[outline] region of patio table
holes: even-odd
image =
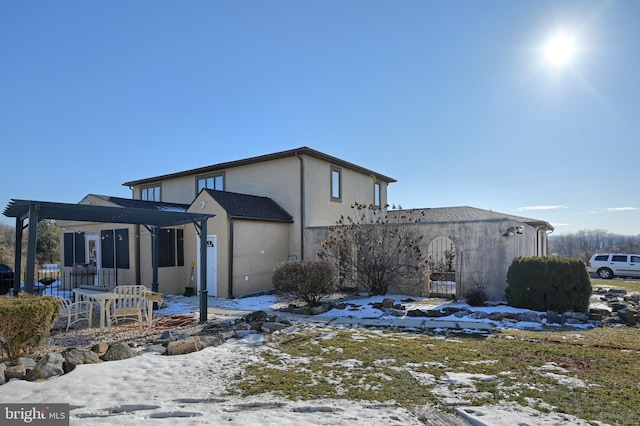
[[[86,300],[98,303],[100,309],[99,317],[100,331],[103,332],[105,327],[105,323],[108,317],[106,310],[107,302],[116,298],[116,294],[112,291],[99,290],[84,288],[77,288],[72,290],[74,294],[75,301]],[[146,315],[147,315],[146,321],[148,326],[151,326],[152,322],[152,307],[153,302],[162,302],[164,297],[162,293],[148,291],[144,294],[148,304]]]

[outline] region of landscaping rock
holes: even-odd
[[[279,323],[274,322],[270,322],[268,323],[264,323],[259,331],[268,334],[287,328],[290,325]]]
[[[121,360],[131,358],[136,356],[136,352],[128,345],[122,342],[118,342],[110,346],[101,359],[105,361],[110,361]]]
[[[209,347],[213,347],[218,346],[225,342],[225,339],[223,339],[221,334],[216,334],[212,335],[208,335],[202,336],[199,338],[203,348]]]
[[[27,372],[31,370],[36,367],[36,362],[34,359],[27,357],[20,357],[18,360],[18,364],[26,366],[25,367]]]
[[[519,321],[537,323],[541,323],[542,319],[540,315],[534,312],[524,312],[518,314]]]
[[[414,309],[407,311],[406,315],[408,316],[406,317],[428,317],[429,315],[428,313],[423,311],[419,309]]]
[[[589,320],[589,315],[586,313],[568,311],[570,312],[565,312],[563,316],[564,316],[565,320],[568,319],[572,319],[585,323]]]
[[[92,364],[102,362],[99,358],[98,354],[90,350],[79,348],[69,348],[62,353],[64,359],[63,368],[65,374],[69,372],[74,370],[77,365],[88,364]]]
[[[256,311],[245,315],[244,318],[245,321],[250,323],[251,322],[262,322],[269,321],[269,314],[268,314],[264,311]]]
[[[463,309],[459,309],[458,311],[453,313],[453,314],[456,318],[460,318],[465,317],[472,313],[472,311],[468,309],[464,308]]]
[[[637,323],[636,314],[637,316],[637,311],[634,310],[629,308],[624,308],[618,311],[617,310],[617,315],[625,324],[630,325],[636,325]]]
[[[168,342],[166,355],[180,355],[195,352],[202,350],[203,346],[201,342],[200,337],[196,336],[191,336],[184,339]]]
[[[564,324],[564,317],[553,311],[547,311],[547,313],[546,320],[547,324]]]
[[[38,361],[33,369],[27,373],[24,380],[32,381],[44,379],[64,374],[63,363],[64,363],[64,359],[61,353],[57,352],[53,352],[45,355]]]
[[[160,340],[168,341],[184,339],[188,336],[186,333],[178,331],[170,330],[165,330],[161,335],[159,339]]]
[[[5,381],[9,381],[9,380],[14,378],[23,379],[26,375],[27,371],[25,366],[20,364],[16,365],[7,367],[4,373],[5,379]]]
[[[99,355],[103,354],[107,351],[109,346],[108,345],[106,342],[99,342],[92,346],[91,351],[92,351]]]
[[[153,344],[141,350],[142,353],[153,353],[164,354],[167,352],[167,348],[163,345],[159,344]]]
[[[468,318],[473,319],[487,319],[489,316],[489,314],[485,312],[481,311],[477,311],[468,315]]]
[[[389,298],[385,298],[384,300],[383,298],[382,305],[383,307],[389,309],[393,308],[393,307],[395,303],[394,299]]]
[[[405,311],[403,310],[392,308],[387,312],[391,315],[397,317],[401,317],[405,315]]]
[[[4,363],[0,363],[0,385],[4,384],[6,382],[5,375],[6,366]]]
[[[312,315],[319,315],[324,313],[327,312],[332,309],[329,305],[325,304],[321,304],[323,305],[316,306],[309,309],[309,314]]]

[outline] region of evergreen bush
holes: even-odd
[[[332,267],[325,262],[315,262],[308,260],[303,261],[295,261],[283,262],[277,265],[273,274],[272,281],[276,294],[280,296],[293,296],[303,300],[309,307],[319,306],[324,298],[325,298],[335,290],[335,275]]]
[[[21,293],[18,297],[8,296],[0,296],[0,347],[10,362],[14,362],[19,356],[27,355],[44,342],[58,318],[60,306],[52,297],[37,296]]]
[[[505,291],[506,300],[511,306],[539,311],[553,311],[562,313],[567,311],[582,312],[588,312],[589,300],[592,293],[591,283],[583,262],[579,259],[566,258],[532,257],[528,258],[520,257],[513,261],[507,273],[507,281],[508,285]]]

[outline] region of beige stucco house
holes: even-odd
[[[125,208],[130,207],[216,215],[207,221],[206,278],[209,295],[220,297],[238,297],[271,289],[272,272],[277,263],[292,259],[314,259],[329,229],[342,215],[349,216],[353,201],[386,209],[388,185],[396,181],[390,177],[306,147],[123,183],[132,190],[132,199],[93,195],[86,196],[80,203]],[[421,215],[420,231],[423,235],[424,251],[432,257],[437,278],[429,285],[391,290],[414,295],[453,295],[464,298],[464,290],[481,283],[492,300],[504,300],[505,274],[514,257],[543,255],[547,254],[547,232],[554,230],[547,222],[468,207],[413,210]],[[137,283],[148,285],[152,282],[152,245],[151,230],[139,225],[122,225],[61,222],[63,245],[62,267],[66,272],[84,268],[95,272],[88,283],[111,287],[118,284]],[[182,225],[160,230],[158,234],[158,291],[170,294],[184,293],[186,286],[198,290],[200,279],[200,239],[198,226]],[[400,216],[401,211],[391,211],[391,215]]]
[[[93,195],[88,195],[79,203],[123,207],[130,207],[216,214],[207,224],[207,287],[210,295],[221,297],[238,297],[272,288],[271,273],[278,262],[313,257],[317,247],[305,247],[305,234],[309,227],[333,225],[340,216],[349,212],[353,201],[385,207],[387,200],[387,188],[395,179],[306,147],[123,183],[132,189],[132,199]],[[119,225],[61,222],[63,245],[62,264],[65,272],[80,268],[95,269],[94,283],[107,287],[125,283],[151,283],[151,230],[138,225]],[[166,293],[183,293],[185,287],[192,286],[197,289],[199,284],[199,241],[197,226],[182,225],[160,231],[159,290]]]

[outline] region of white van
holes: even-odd
[[[614,277],[640,277],[640,255],[633,254],[609,253],[607,254],[596,254],[591,257],[588,266],[588,272],[591,274],[596,274],[603,279],[610,279]]]

